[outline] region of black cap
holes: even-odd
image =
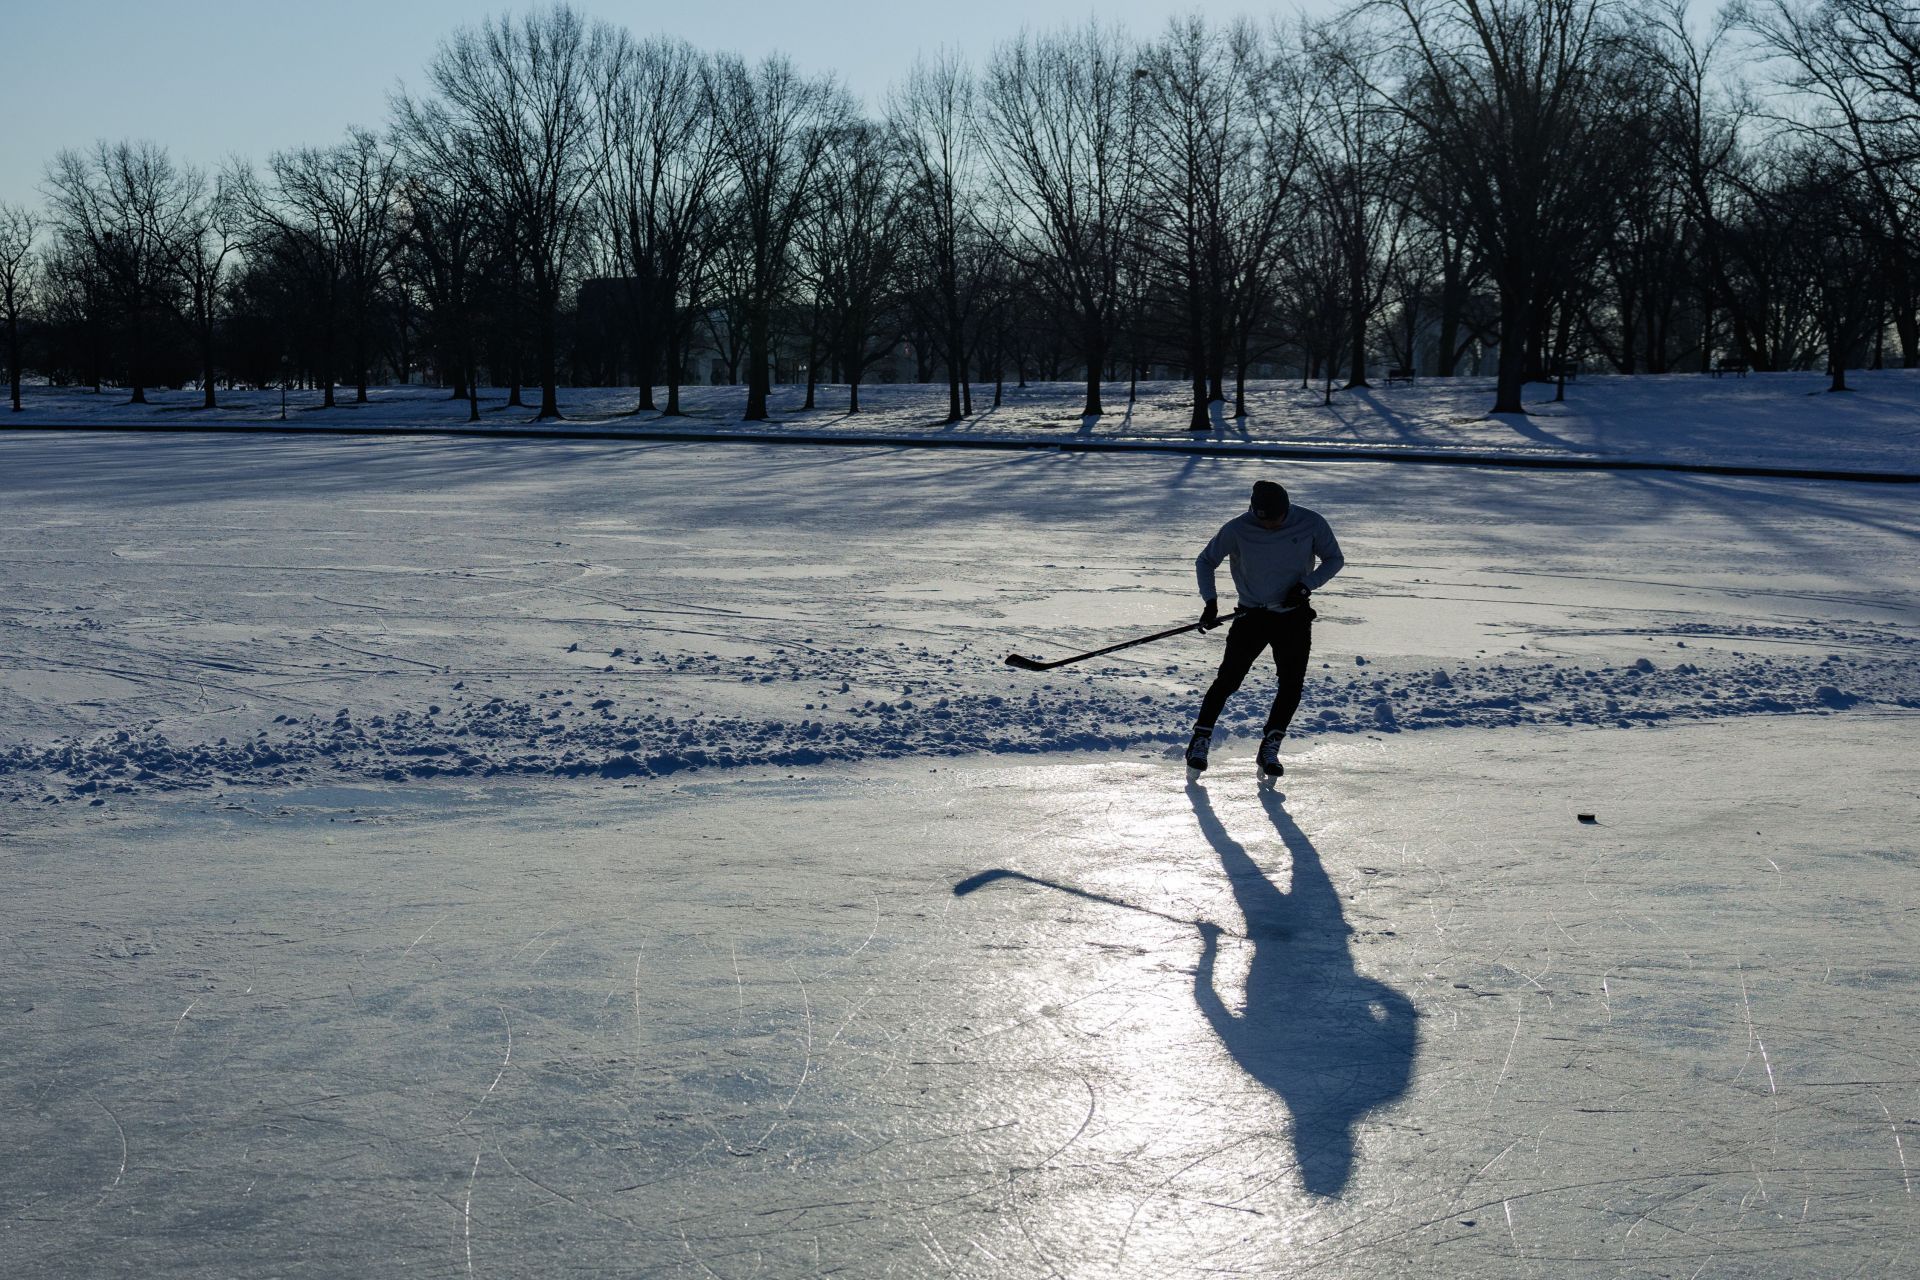
[[[1256,517],[1263,520],[1283,520],[1291,507],[1287,491],[1278,483],[1264,480],[1255,483],[1252,490],[1251,510]]]

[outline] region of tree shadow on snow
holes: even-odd
[[[1354,1129],[1365,1114],[1402,1096],[1409,1083],[1417,1049],[1416,1013],[1404,994],[1356,972],[1349,946],[1351,931],[1317,850],[1286,811],[1282,794],[1263,789],[1261,800],[1292,861],[1291,886],[1282,893],[1220,822],[1203,787],[1190,782],[1187,792],[1202,832],[1221,860],[1246,923],[1245,937],[1253,948],[1241,1011],[1231,1011],[1214,986],[1221,928],[1202,923],[1203,951],[1195,975],[1195,1001],[1237,1065],[1283,1100],[1293,1119],[1293,1140],[1304,1186],[1318,1195],[1339,1196],[1351,1177],[1355,1159]]]

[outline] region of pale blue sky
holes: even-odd
[[[387,95],[401,81],[420,88],[423,68],[437,42],[454,28],[510,6],[446,0],[332,0],[326,3],[244,0],[2,0],[6,66],[0,74],[0,199],[37,205],[44,164],[58,150],[102,138],[147,138],[166,145],[180,160],[211,168],[232,152],[261,160],[273,149],[332,141],[350,124],[382,125]],[[701,45],[757,57],[779,49],[809,71],[830,71],[873,104],[915,52],[950,45],[976,58],[1024,25],[1044,29],[1080,22],[1097,9],[1085,0],[966,0],[947,6],[920,0],[852,0],[779,3],[768,0],[704,0],[672,5],[621,0],[580,0],[576,7],[641,34],[668,31]],[[1100,0],[1097,13],[1142,35],[1157,32],[1171,14],[1197,11],[1212,17],[1331,11],[1337,0],[1291,0],[1280,6],[1235,0]]]

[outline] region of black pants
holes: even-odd
[[[1256,609],[1234,620],[1228,634],[1225,653],[1215,679],[1204,697],[1195,728],[1212,729],[1228,698],[1239,688],[1260,652],[1270,648],[1276,665],[1279,684],[1264,728],[1267,734],[1286,731],[1298,707],[1311,647],[1311,621],[1315,615],[1311,608],[1297,608],[1285,614]]]

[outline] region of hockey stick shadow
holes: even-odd
[[[1087,900],[1152,916],[1173,923],[1196,928],[1204,927],[1200,922],[1187,918],[1170,915],[1147,907],[1064,883],[1030,875],[1005,868],[991,868],[960,880],[953,887],[954,896],[965,896],[990,884],[1005,880],[1015,880],[1061,892]]]
[[[1352,931],[1316,848],[1286,811],[1283,794],[1263,790],[1260,801],[1293,862],[1291,884],[1283,893],[1220,821],[1204,788],[1189,782],[1187,792],[1202,833],[1219,856],[1245,921],[1245,935],[1253,948],[1241,1011],[1228,1009],[1213,982],[1222,929],[1202,924],[1203,947],[1194,982],[1195,1001],[1230,1055],[1244,1071],[1280,1097],[1293,1117],[1293,1141],[1304,1186],[1318,1195],[1338,1196],[1350,1180],[1355,1159],[1354,1128],[1368,1112],[1392,1102],[1406,1092],[1417,1053],[1416,1013],[1404,994],[1356,972],[1348,941]]]

